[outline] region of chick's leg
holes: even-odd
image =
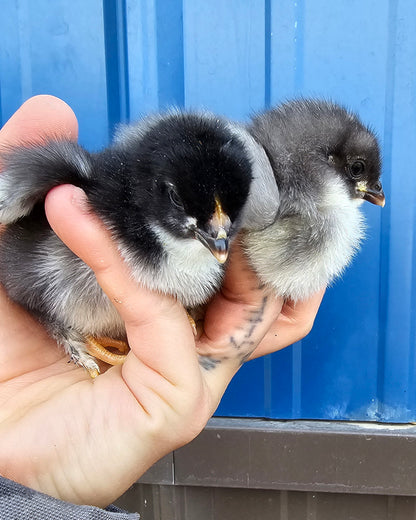
[[[188,320],[191,326],[193,333],[195,337],[199,334],[198,333],[197,325],[194,319],[188,311],[187,310],[187,314]]]
[[[71,361],[87,370],[91,377],[94,378],[101,372],[95,358],[89,354],[86,347],[85,336],[73,329],[60,326],[61,325],[55,323],[53,324],[46,324],[51,335],[69,356]]]
[[[86,348],[89,354],[106,363],[112,365],[119,365],[125,362],[127,353],[129,350],[127,343],[119,340],[115,340],[111,338],[103,337],[95,338],[91,336],[87,336]],[[108,346],[115,348],[123,354],[116,354],[108,350]],[[91,373],[90,376],[95,377]],[[106,344],[106,347],[102,346]]]
[[[119,340],[105,336],[94,337],[96,341],[103,346],[105,345],[104,349],[105,348],[113,348],[120,352],[122,354],[126,354],[128,353],[130,349],[129,345],[125,341]]]
[[[199,339],[203,331],[203,326],[206,310],[206,304],[202,304],[191,308],[187,308],[186,310],[188,318],[190,324],[195,337]]]

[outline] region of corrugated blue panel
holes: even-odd
[[[127,0],[126,4],[130,105],[132,119],[136,119],[141,115],[171,106],[183,107],[184,102],[184,66],[182,2],[178,0],[138,2],[134,0]]]
[[[188,107],[204,107],[233,118],[246,117],[250,112],[263,108],[265,101],[265,0],[254,0],[246,2],[239,0],[213,0],[208,2],[189,0],[184,0],[184,55],[185,77],[185,102]]]
[[[377,393],[379,334],[379,307],[380,225],[381,211],[367,205],[363,208],[366,213],[369,227],[368,238],[352,269],[347,272],[343,282],[328,292],[314,334],[304,341],[297,363],[291,368],[301,381],[298,411],[293,409],[293,415],[310,417],[317,413],[328,418],[341,419],[349,417],[369,419],[368,408],[374,406]],[[304,95],[315,95],[337,98],[360,112],[365,120],[372,122],[378,132],[382,134],[383,126],[386,70],[388,14],[387,2],[346,2],[330,3],[319,0],[312,4],[307,2],[298,7],[294,38],[296,42],[294,89]],[[321,340],[325,338],[325,348],[321,348]],[[279,100],[279,92],[274,94]],[[372,16],[377,10],[377,17]]]
[[[416,123],[415,85],[416,71],[416,15],[414,3],[408,2],[394,2],[390,23],[388,96],[386,96],[386,114],[385,145],[386,167],[391,171],[390,186],[390,205],[383,224],[382,244],[384,255],[381,301],[382,308],[381,321],[383,340],[380,361],[380,378],[379,391],[382,417],[388,416],[392,410],[401,409],[403,417],[414,415],[416,390],[415,369],[416,281],[415,277],[416,253],[415,247],[416,213],[416,183],[415,179],[416,161],[414,151],[416,147],[415,127]]]
[[[35,1],[25,0],[6,1],[1,4],[0,28],[2,117],[3,121],[26,99],[32,95],[43,93],[52,93],[69,102],[79,117],[81,141],[90,147],[98,146],[107,139],[108,131],[106,81],[106,69],[102,1],[94,0],[86,2],[79,0],[70,1],[58,0],[51,2],[44,0]]]
[[[411,0],[354,0],[341,2],[290,0],[150,0],[146,1],[16,0],[5,1],[0,19],[0,112],[3,123],[26,98],[37,93],[50,93],[64,98],[74,109],[80,120],[80,141],[92,149],[106,144],[115,124],[172,105],[209,109],[243,121],[254,111],[297,95],[330,97],[358,111],[380,136],[384,158],[384,186],[389,201],[384,209],[367,206],[368,238],[354,263],[342,279],[327,291],[312,333],[301,342],[285,350],[245,365],[225,395],[217,414],[261,417],[410,421],[416,419],[415,343],[416,339],[415,216],[416,124],[416,4]]]

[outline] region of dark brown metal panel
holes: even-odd
[[[368,495],[339,494],[327,493],[310,494],[308,513],[312,519],[334,519],[381,520],[388,520],[395,517],[390,515],[393,511],[389,510],[389,497],[378,495],[374,496]]]
[[[184,520],[183,511],[184,489],[176,486],[155,485],[141,484],[136,484],[120,497],[116,503],[117,506],[129,512],[139,512],[142,520],[150,519],[155,520],[167,519],[172,520]]]
[[[253,420],[217,419],[211,421],[202,434],[189,445],[164,458],[146,473],[139,482],[120,498],[118,505],[128,510],[140,512],[144,520],[416,520],[416,426],[404,426],[365,424],[310,422],[276,422]]]
[[[174,454],[170,453],[164,457],[156,463],[141,477],[140,482],[144,484],[151,483],[149,484],[156,483],[163,485],[174,484]]]
[[[402,497],[340,493],[325,493],[229,488],[144,485],[138,484],[131,489],[119,500],[118,505],[128,510],[141,512],[142,520],[416,520],[416,497]]]
[[[187,510],[189,513],[185,520],[215,519],[240,520],[243,518],[257,519],[261,510],[261,520],[274,520],[280,517],[280,493],[261,490],[256,490],[252,493],[242,489],[233,489],[231,493],[229,489],[222,488],[187,488]]]
[[[147,488],[150,490],[157,487],[156,485],[152,486],[152,485],[147,486],[143,484],[135,484],[130,488],[116,501],[116,505],[121,508],[130,512],[139,512],[142,516],[145,512],[146,514],[150,513],[153,514],[154,512],[153,501],[146,503],[147,499],[145,497]]]
[[[214,419],[196,440],[175,453],[175,483],[181,485],[191,485],[293,490],[410,495],[416,494],[416,426],[400,426],[313,422],[285,422],[250,420]]]

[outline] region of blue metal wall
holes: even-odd
[[[2,0],[0,18],[0,115],[3,123],[28,96],[46,92],[63,98],[73,107],[80,121],[80,141],[91,150],[106,144],[115,124],[173,104],[188,107],[204,107],[243,121],[253,111],[299,94],[331,97],[358,111],[380,136],[384,157],[384,184],[388,202],[384,210],[367,205],[368,237],[359,255],[342,280],[328,290],[312,333],[300,343],[267,358],[248,363],[240,372],[221,403],[218,414],[262,417],[405,421],[416,421],[415,341],[416,337],[415,223],[416,121],[416,5],[413,0],[225,0],[102,0]]]

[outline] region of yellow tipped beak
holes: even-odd
[[[368,201],[373,204],[383,207],[385,206],[385,195],[382,188],[381,183],[377,183],[374,187],[368,186],[366,182],[359,182],[356,186],[356,190],[362,194],[362,198]]]
[[[214,247],[209,247],[209,249],[218,262],[221,264],[225,263],[228,257],[229,249],[229,244],[228,239],[223,239],[215,240],[213,246]]]
[[[218,198],[215,198],[216,204],[215,210],[210,222],[213,231],[216,231],[217,233],[216,239],[220,239],[227,238],[227,233],[230,228],[231,224],[230,219],[227,214],[223,211],[221,203]]]
[[[215,210],[209,222],[209,232],[203,231],[199,229],[195,230],[195,237],[206,247],[207,247],[219,263],[223,264],[227,260],[229,251],[229,245],[228,232],[231,226],[231,221],[227,214],[223,210],[220,202],[216,197],[216,205]]]
[[[218,198],[216,198],[216,206],[211,222],[212,230],[217,232],[213,246],[210,250],[219,263],[225,263],[228,257],[229,243],[227,230],[230,230],[231,222],[227,214],[223,210],[220,202]]]

